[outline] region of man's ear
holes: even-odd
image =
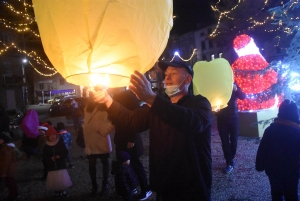
[[[188,74],[185,80],[185,84],[190,84],[192,80],[192,76],[189,74]]]

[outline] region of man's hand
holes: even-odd
[[[113,101],[113,100],[109,94],[108,93],[106,89],[102,89],[104,90],[97,90],[99,91],[91,90],[94,96],[93,98],[95,102],[103,104],[105,104],[108,109],[111,105]]]
[[[233,90],[236,91],[237,89],[237,88],[236,84],[233,84]]]
[[[131,75],[131,79],[130,80],[131,84],[129,87],[130,90],[137,96],[139,100],[144,101],[150,108],[153,103],[156,96],[156,95],[152,90],[151,84],[146,78],[144,75],[137,71],[134,71],[134,74]]]

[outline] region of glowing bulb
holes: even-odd
[[[99,89],[99,88],[103,90],[108,88],[109,82],[109,75],[107,74],[103,75],[97,74],[91,74],[90,77],[90,87],[95,90]]]

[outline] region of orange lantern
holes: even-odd
[[[99,81],[109,75],[109,80],[108,87],[120,87],[129,85],[129,78],[133,71],[137,70],[144,73],[152,67],[165,48],[168,40],[169,34],[173,24],[172,14],[173,12],[173,0],[119,0],[115,1],[107,0],[33,0],[34,10],[44,49],[49,59],[58,72],[69,82],[78,85],[89,86],[96,83],[90,79],[96,76]]]

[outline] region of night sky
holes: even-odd
[[[214,17],[214,13],[211,8],[211,5],[215,5],[219,0],[173,0],[173,14],[178,17],[174,19],[174,24],[170,34],[176,34],[181,35],[185,33],[199,29],[212,24],[216,23],[216,19]],[[281,2],[287,3],[290,0],[268,0],[268,6],[265,7],[266,10],[275,6],[279,6]],[[265,2],[265,0],[253,0],[251,1],[256,1]],[[225,1],[221,1],[222,3],[227,2]],[[238,0],[231,0],[236,1]]]
[[[213,12],[210,6],[210,4],[211,0],[173,0],[173,14],[178,17],[174,19],[174,23],[173,27],[171,31],[171,34],[176,34],[180,35],[186,33],[190,31],[196,30],[202,27],[213,24],[214,23]]]

